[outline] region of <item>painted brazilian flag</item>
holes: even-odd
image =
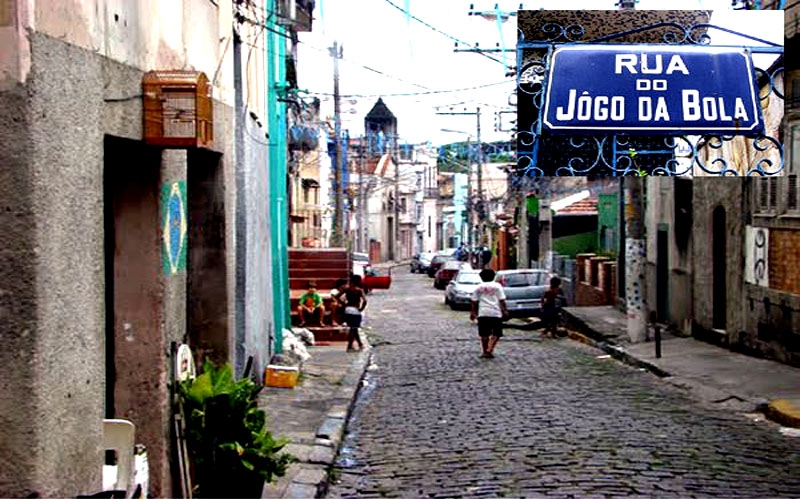
[[[162,185],[160,201],[162,225],[161,229],[162,239],[162,261],[165,274],[171,276],[186,270],[187,236],[188,223],[186,185],[184,180]]]

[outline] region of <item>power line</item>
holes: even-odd
[[[472,44],[463,41],[444,32],[413,15],[409,12],[393,3],[391,0],[383,0],[399,11],[432,30],[458,43],[464,44],[474,49],[478,49],[478,47]],[[504,62],[491,56],[486,53],[478,51],[477,53],[493,61],[501,64],[505,67],[507,66]]]
[[[456,89],[442,90],[430,90],[422,92],[404,93],[395,93],[387,94],[383,93],[375,94],[340,94],[340,97],[346,98],[349,97],[407,97],[436,94],[453,93],[479,89],[494,86],[511,83],[510,79],[502,82],[497,82],[469,87]],[[330,96],[334,94],[322,92],[306,91],[310,94],[319,95]]]

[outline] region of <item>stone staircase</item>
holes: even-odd
[[[330,307],[331,301],[330,292],[338,279],[348,279],[352,269],[352,264],[349,252],[343,248],[290,248],[289,253],[289,281],[292,325],[296,327],[299,323],[299,317],[297,311],[299,304],[299,298],[306,292],[309,280],[316,282],[318,292],[322,297],[326,312],[322,326],[306,327],[315,335],[315,340],[319,342],[346,341],[348,329],[343,326],[337,327],[331,325]]]

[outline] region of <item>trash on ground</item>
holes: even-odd
[[[781,427],[779,432],[785,436],[794,437],[800,437],[800,429],[796,428],[786,427]]]
[[[606,354],[604,355],[602,355],[596,356],[596,359],[610,359],[611,357],[610,355]]]

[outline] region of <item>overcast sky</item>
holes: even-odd
[[[343,48],[343,59],[339,62],[342,126],[354,137],[363,135],[363,119],[380,95],[398,119],[398,131],[401,139],[410,142],[430,141],[438,144],[476,138],[476,115],[451,116],[436,114],[446,112],[474,112],[481,107],[481,139],[485,141],[509,139],[509,133],[494,131],[498,111],[512,111],[502,115],[504,126],[516,113],[509,103],[515,80],[505,77],[506,67],[515,65],[516,16],[499,25],[496,21],[469,14],[471,3],[477,12],[493,11],[497,2],[501,11],[515,12],[521,2],[490,0],[317,0],[312,33],[300,33],[301,44],[298,48],[298,86],[323,99],[323,115],[333,115],[333,61],[327,50],[336,39]],[[783,43],[783,11],[731,11],[730,0],[640,0],[636,9],[694,9],[715,10],[711,22],[778,43]],[[523,2],[523,9],[615,9],[614,0],[541,0],[537,2]],[[505,48],[513,51],[487,53],[455,52],[453,38],[485,48]],[[741,45],[748,42],[717,34],[713,34],[712,43]],[[427,27],[407,15],[403,10],[432,26]],[[440,129],[454,130],[458,132],[444,132]]]

